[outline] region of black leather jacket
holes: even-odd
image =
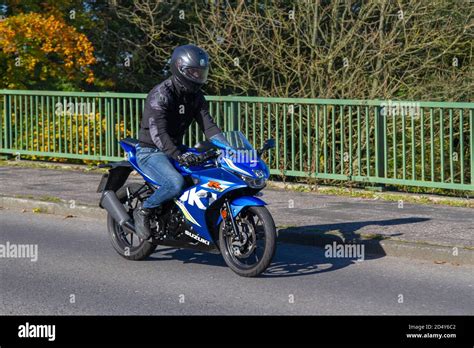
[[[184,134],[193,120],[196,120],[200,128],[208,139],[213,136],[221,132],[210,115],[207,102],[202,91],[192,94],[187,94],[181,91],[176,83],[170,78],[155,86],[148,95],[145,104],[139,135],[139,142],[141,147],[157,147],[171,157],[176,159],[182,152],[180,148]]]

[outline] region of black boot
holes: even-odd
[[[140,238],[144,240],[147,240],[151,235],[150,225],[150,221],[151,209],[143,208],[136,208],[133,213],[135,229],[138,236]]]

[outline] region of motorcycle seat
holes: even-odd
[[[137,139],[131,138],[126,138],[121,140],[123,143],[133,147],[137,147],[135,146],[138,145],[139,141]]]

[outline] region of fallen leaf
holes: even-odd
[[[447,262],[445,261],[434,261],[435,264],[444,264]]]
[[[65,219],[69,218],[73,218],[77,216],[71,215],[67,215],[63,218]]]

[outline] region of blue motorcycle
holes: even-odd
[[[186,185],[180,197],[167,202],[153,212],[151,222],[152,236],[147,240],[140,239],[135,233],[133,218],[133,211],[156,190],[159,190],[159,184],[155,182],[140,169],[136,160],[136,152],[137,140],[129,138],[119,141],[127,156],[127,160],[103,165],[111,169],[104,175],[97,190],[102,193],[100,206],[108,211],[108,232],[113,246],[120,255],[129,260],[143,260],[153,253],[158,245],[187,248],[222,254],[226,264],[238,275],[248,277],[256,276],[265,271],[270,264],[274,255],[276,246],[276,230],[273,218],[265,206],[265,202],[258,198],[269,176],[269,170],[261,158],[263,152],[275,147],[274,139],[267,140],[261,149],[256,151],[240,131],[224,132],[210,141],[199,142],[195,147],[186,149],[198,155],[199,161],[196,165],[186,167],[173,160],[173,166],[184,176]],[[144,179],[143,183],[125,183],[133,170],[137,171]]]

